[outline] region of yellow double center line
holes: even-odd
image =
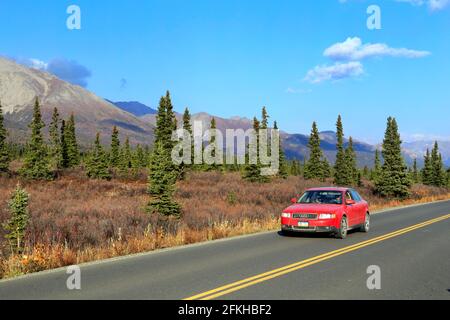
[[[279,268],[263,273],[226,285],[219,287],[215,289],[192,296],[183,300],[210,300],[242,289],[254,285],[283,275],[332,258],[347,253],[354,251],[379,242],[404,234],[440,221],[442,221],[450,218],[450,214],[449,214],[433,219],[405,228],[371,239],[330,252],[323,254],[304,260]]]

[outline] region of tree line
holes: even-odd
[[[33,112],[33,118],[29,126],[31,133],[29,140],[23,148],[6,142],[7,135],[0,104],[0,173],[8,172],[10,160],[21,156],[24,162],[18,173],[26,179],[41,180],[53,180],[61,170],[82,166],[86,175],[93,179],[110,179],[114,176],[127,176],[135,174],[141,169],[148,169],[148,191],[150,198],[146,212],[179,218],[181,214],[181,207],[174,199],[175,186],[177,181],[185,179],[187,171],[239,171],[243,179],[253,183],[268,183],[273,177],[261,175],[262,164],[259,160],[252,164],[246,161],[245,165],[216,163],[210,164],[188,164],[182,163],[177,165],[172,162],[171,154],[176,142],[172,140],[172,133],[179,127],[185,128],[192,136],[191,115],[187,107],[184,112],[181,124],[178,125],[169,91],[160,99],[156,119],[155,138],[152,150],[147,146],[138,145],[132,148],[128,137],[122,144],[119,130],[115,125],[112,129],[110,149],[106,150],[102,144],[100,133],[97,133],[92,145],[86,152],[81,152],[77,139],[75,117],[72,113],[68,119],[61,119],[57,108],[54,109],[48,129],[49,140],[44,139],[43,130],[46,126],[42,119],[39,101],[36,97]],[[416,158],[411,168],[407,168],[401,152],[401,140],[396,119],[388,117],[381,153],[376,149],[373,168],[358,168],[352,136],[344,146],[344,132],[342,119],[339,114],[336,124],[336,159],[333,166],[329,163],[321,147],[321,141],[317,123],[313,122],[308,144],[309,157],[303,161],[286,159],[281,140],[279,150],[279,169],[277,177],[285,179],[289,176],[302,176],[306,179],[315,179],[323,181],[333,179],[334,184],[342,186],[361,186],[363,178],[373,181],[376,193],[388,197],[405,198],[410,195],[410,188],[413,183],[421,183],[440,187],[449,186],[450,173],[444,166],[437,141],[431,151],[427,150],[424,159],[424,166],[422,170],[418,170]],[[260,120],[254,116],[253,128],[257,134],[262,129],[270,129],[268,110],[263,106]],[[202,143],[201,149],[210,148],[212,156],[216,151],[215,135],[211,135],[208,141]],[[211,118],[210,129],[216,129],[216,119]],[[275,120],[270,128],[278,130],[278,125]],[[193,160],[195,147],[191,144],[191,155]]]

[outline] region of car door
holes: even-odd
[[[355,208],[355,212],[356,216],[355,220],[355,224],[360,224],[364,223],[365,219],[365,215],[366,211],[365,209],[365,205],[362,199],[358,193],[354,190],[353,189],[349,191],[354,201],[355,200],[356,201]]]
[[[348,220],[348,224],[350,227],[358,223],[358,219],[357,204],[355,201],[355,204],[349,205],[346,204],[346,211]],[[345,195],[346,201],[349,200],[354,200],[350,192],[351,191],[347,191]]]

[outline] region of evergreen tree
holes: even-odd
[[[304,169],[304,179],[316,179],[325,180],[326,174],[324,171],[324,166],[323,155],[322,151],[320,147],[320,140],[319,133],[316,122],[313,122],[311,133],[309,140],[308,146],[310,151],[310,155],[309,159],[306,163]]]
[[[337,185],[341,185],[343,186],[351,184],[351,181],[349,181],[347,173],[347,164],[346,160],[347,160],[344,148],[344,136],[342,120],[341,116],[339,115],[337,120],[336,127],[336,132],[337,142],[336,146],[337,150],[336,159],[334,167],[334,183]]]
[[[23,166],[20,170],[20,174],[27,179],[41,180],[49,180],[53,178],[53,174],[50,167],[50,162],[48,156],[47,148],[44,142],[42,130],[45,126],[42,120],[39,102],[36,97],[33,114],[33,119],[30,125],[31,131],[31,138],[28,144]]]
[[[188,108],[186,108],[184,113],[183,116],[183,128],[187,131],[188,131],[192,139],[193,139],[193,132],[191,124],[191,116]],[[191,143],[191,166],[194,162],[194,144],[192,140]]]
[[[141,145],[138,144],[136,147],[133,157],[133,167],[138,169],[141,168],[145,168],[147,165],[147,161],[146,157],[145,152],[141,146]]]
[[[280,135],[279,150],[279,165],[278,176],[284,179],[286,179],[288,176],[288,167],[286,161],[284,152],[282,144],[281,136]],[[274,130],[278,130],[278,126],[276,121],[275,120],[273,127]]]
[[[381,174],[379,179],[377,179],[375,186],[376,190],[380,195],[401,198],[407,198],[410,194],[410,187],[412,182],[409,178],[404,160],[401,153],[401,140],[398,131],[398,126],[395,118],[388,117],[387,127],[383,143],[382,156],[383,154],[384,163],[381,170]]]
[[[161,97],[160,100],[157,112],[156,119],[156,125],[154,133],[155,135],[155,144],[160,143],[164,143],[167,137],[166,134],[166,123],[167,115],[166,102],[165,97]]]
[[[353,144],[353,140],[351,136],[349,139],[348,145],[345,151],[346,174],[346,180],[349,186],[350,185],[354,185],[358,183],[358,173],[356,157],[356,153],[354,151]]]
[[[375,158],[374,165],[373,169],[371,173],[371,180],[374,182],[376,182],[379,178],[381,174],[381,164],[380,155],[378,149],[376,149],[375,152]]]
[[[23,240],[25,235],[25,231],[30,217],[28,210],[29,196],[27,192],[18,185],[17,186],[8,204],[11,217],[3,226],[6,232],[5,238],[9,241],[12,251],[16,253],[21,253],[23,249]]]
[[[68,167],[72,168],[80,164],[80,156],[79,149],[76,136],[76,127],[74,114],[71,114],[70,119],[66,122],[65,135],[65,141],[67,148]]]
[[[416,184],[420,182],[418,169],[417,164],[417,159],[415,158],[413,162],[412,174],[412,178],[411,176],[413,183],[415,183]]]
[[[160,141],[155,144],[153,152],[150,158],[148,185],[148,192],[151,198],[147,207],[147,212],[152,214],[157,213],[163,216],[168,217],[172,216],[177,218],[181,218],[181,209],[179,204],[173,200],[173,195],[177,178],[177,173],[173,169],[173,167],[170,154],[161,141]]]
[[[431,154],[432,174],[432,183],[433,185],[438,187],[442,187],[446,185],[446,175],[443,162],[442,160],[442,156],[439,151],[439,147],[437,141],[436,141],[434,145],[434,147]]]
[[[131,149],[130,145],[129,138],[127,137],[124,144],[122,151],[121,149],[120,160],[121,164],[120,166],[122,170],[126,171],[131,168],[132,168],[132,158]]]
[[[447,171],[447,187],[449,187],[450,189],[450,168],[448,168]]]
[[[69,166],[69,161],[68,150],[66,140],[66,132],[65,134],[66,129],[66,125],[65,120],[62,120],[61,124],[60,141],[61,158],[61,162],[60,164],[62,168],[68,168]]]
[[[9,168],[10,157],[9,154],[8,146],[6,142],[7,132],[4,126],[4,120],[2,108],[1,103],[0,105],[0,173],[4,172],[8,172]]]
[[[428,148],[424,157],[424,166],[421,173],[422,177],[422,183],[426,185],[433,185],[433,166],[429,149]]]
[[[321,161],[322,169],[322,175],[321,180],[323,181],[327,178],[331,177],[332,173],[332,168],[329,163],[326,157],[324,156],[323,156]]]
[[[164,148],[171,151],[174,145],[172,141],[172,133],[176,128],[177,124],[169,91],[167,91],[166,96],[161,97],[156,118],[157,118],[155,132],[155,144],[161,142]]]
[[[258,119],[254,116],[253,123],[253,127],[255,136],[254,139],[256,142],[256,163],[250,164],[250,157],[249,150],[247,151],[246,156],[247,159],[243,174],[243,178],[248,181],[253,182],[268,182],[268,177],[261,175],[261,165],[259,157],[259,135],[260,123]]]
[[[111,140],[110,162],[111,167],[115,168],[119,167],[120,161],[121,161],[120,146],[119,131],[116,126],[114,126],[112,131]]]
[[[365,165],[362,172],[362,177],[367,178],[365,179],[370,179],[370,171],[367,165]]]
[[[86,173],[89,178],[94,179],[100,179],[107,180],[111,179],[111,173],[109,172],[109,168],[108,163],[109,165],[108,157],[103,148],[100,142],[100,133],[97,133],[94,145],[94,149],[88,157],[86,164]]]
[[[62,167],[62,157],[61,150],[60,135],[59,122],[60,122],[58,110],[55,106],[52,116],[52,120],[49,127],[50,145],[50,150],[49,155],[52,162],[51,168],[58,169]]]
[[[217,157],[216,156],[217,147],[218,147],[215,134],[212,134],[209,140],[209,145],[211,149],[211,157],[213,158]],[[205,163],[205,167],[206,171],[213,170],[218,170],[222,167],[218,164],[214,163],[211,165],[206,165]],[[210,125],[210,129],[215,130],[217,129],[216,122],[215,118],[213,117],[211,120]]]
[[[268,122],[269,116],[265,106],[262,109],[262,116],[260,125],[260,129],[268,129]]]

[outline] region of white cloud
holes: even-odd
[[[360,38],[357,37],[349,38],[342,42],[334,44],[324,51],[324,56],[325,56],[333,60],[339,60],[356,61],[366,59],[366,58],[388,56],[392,57],[413,58],[421,58],[430,55],[431,52],[414,50],[403,48],[392,48],[385,44],[380,43],[370,44],[363,44]]]
[[[445,8],[450,4],[450,0],[394,0],[397,2],[405,2],[415,6],[420,6],[427,5],[428,8],[433,11],[437,11],[441,10]]]
[[[45,62],[38,59],[31,58],[30,60],[29,58],[26,64],[32,68],[34,69],[43,70],[45,71],[48,67],[48,63]]]
[[[304,94],[311,93],[312,91],[312,89],[305,89],[301,88],[297,89],[290,87],[289,86],[286,90],[286,93],[295,94]]]
[[[21,58],[16,60],[18,62],[22,64],[31,68],[39,70],[48,72],[54,75],[63,80],[70,82],[70,83],[84,87],[87,87],[88,83],[87,81],[91,76],[91,71],[84,66],[73,60],[61,59],[53,59],[47,63],[41,60],[33,58],[25,59]]]
[[[308,72],[304,79],[306,81],[313,83],[319,83],[325,81],[332,80],[338,80],[351,77],[356,77],[362,75],[364,72],[363,65],[358,61],[351,61],[346,63],[342,63],[338,62],[333,65],[327,65],[317,66]]]

